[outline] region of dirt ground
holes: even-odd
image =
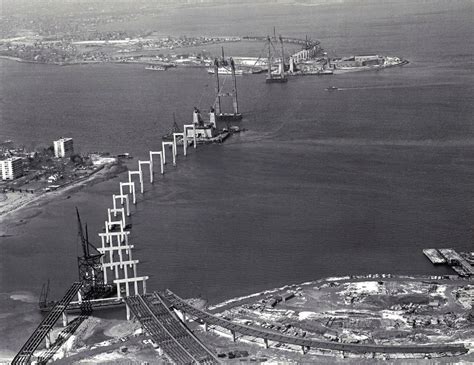
[[[235,301],[213,309],[215,313],[239,323],[270,329],[289,335],[330,341],[381,344],[410,344],[463,342],[469,347],[474,343],[474,319],[472,313],[472,297],[474,286],[471,282],[464,280],[377,277],[371,278],[330,279],[301,285],[294,285]],[[255,363],[313,363],[336,364],[342,363],[373,364],[386,360],[394,364],[430,364],[435,359],[440,364],[461,362],[474,363],[474,351],[454,357],[449,354],[430,354],[431,359],[420,355],[407,354],[398,356],[378,354],[357,355],[313,349],[303,354],[300,348],[280,343],[270,343],[268,350],[261,339],[240,336],[234,343],[229,332],[222,329],[210,327],[209,331],[205,333],[203,326],[194,322],[188,322],[189,326],[208,348],[215,352],[224,363],[234,364],[246,362]],[[166,364],[166,358],[160,355],[142,331],[138,322],[91,317],[83,323],[76,334],[62,349],[54,363],[63,364]],[[193,300],[193,306],[204,307],[201,300]],[[293,293],[287,301],[279,300],[286,293]],[[272,307],[272,299],[278,302]]]

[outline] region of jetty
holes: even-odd
[[[431,248],[429,249],[424,249],[423,252],[428,259],[435,265],[442,264],[446,264],[452,268],[459,276],[469,278],[474,277],[474,253],[465,253],[463,252],[459,253],[455,250],[451,248],[443,248],[437,249]]]
[[[441,255],[437,249],[433,249],[431,248],[429,249],[423,249],[423,252],[428,259],[434,264],[436,265],[440,264],[444,264],[446,263],[446,259]]]

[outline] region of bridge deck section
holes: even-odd
[[[50,348],[46,350],[42,353],[38,355],[38,364],[44,364],[48,363],[48,361],[52,359],[54,355],[61,347],[75,332],[78,328],[89,316],[82,314],[70,322],[67,327],[64,328],[60,333],[54,344]]]
[[[463,344],[434,344],[412,345],[390,345],[358,344],[331,342],[285,335],[277,332],[234,323],[198,309],[190,305],[168,289],[162,296],[171,303],[176,309],[181,310],[199,319],[208,324],[215,325],[243,335],[246,335],[272,341],[300,346],[304,348],[313,348],[352,352],[355,353],[424,353],[426,354],[438,352],[445,352],[464,353],[468,351]]]
[[[12,365],[21,364],[28,364],[34,352],[53,327],[54,325],[72,300],[77,294],[79,290],[82,286],[82,282],[75,282],[67,291],[61,300],[57,302],[48,314],[43,319],[12,361]]]
[[[147,294],[127,297],[125,300],[131,311],[137,318],[154,341],[172,361],[178,364],[219,364],[218,360],[213,355],[168,308],[157,294]]]

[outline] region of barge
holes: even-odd
[[[444,264],[446,263],[446,259],[441,255],[437,249],[423,249],[423,252],[428,259],[435,265]]]

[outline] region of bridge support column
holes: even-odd
[[[143,178],[142,170],[140,169],[137,171],[128,171],[128,175],[129,179],[128,181],[131,185],[132,181],[132,175],[137,175],[139,176],[140,190],[140,191],[143,195],[144,191]]]
[[[186,145],[187,141],[185,133],[173,133],[173,165],[176,165],[176,157],[178,153],[177,141],[178,143],[177,137],[182,137],[183,145],[183,155],[186,156],[186,151],[187,147]]]
[[[236,332],[232,330],[231,331],[233,342],[236,342]]]
[[[179,319],[183,322],[185,322],[186,321],[185,314],[183,311],[179,310],[176,309],[175,312]]]
[[[196,134],[195,125],[196,124],[188,124],[183,126],[184,132],[187,138],[188,128],[193,130],[193,146],[195,150],[197,146]]]
[[[136,198],[135,187],[135,183],[133,182],[128,182],[126,183],[120,182],[120,196],[124,197],[123,196],[125,195],[123,189],[124,186],[128,186],[129,188],[129,193],[132,194],[133,200],[132,199],[133,204],[136,204]],[[123,204],[123,200],[121,200],[122,205]],[[129,209],[128,210],[129,212]]]
[[[129,321],[131,320],[131,312],[129,307],[126,303],[126,320]]]
[[[68,316],[66,312],[64,311],[62,314],[62,319],[63,327],[66,327],[68,324]]]
[[[208,332],[208,323],[206,322],[204,322],[204,328],[205,332]]]
[[[268,339],[265,338],[264,340],[265,348],[268,349],[269,348]]]
[[[52,334],[48,333],[45,338],[46,344],[46,349],[50,349],[51,345],[51,335]]]
[[[162,151],[157,152],[153,151],[151,151],[149,152],[150,156],[150,180],[152,184],[154,180],[153,177],[153,157],[154,155],[158,155],[160,159],[160,168],[161,174],[164,174],[164,164]]]
[[[153,183],[153,169],[152,162],[151,160],[147,161],[138,160],[139,167],[139,171],[143,180],[143,172],[142,165],[148,165],[148,169],[150,174],[150,183]]]
[[[174,150],[174,143],[172,142],[162,142],[163,161],[163,164],[166,164],[166,148],[167,146],[171,146],[172,150],[172,154]]]

